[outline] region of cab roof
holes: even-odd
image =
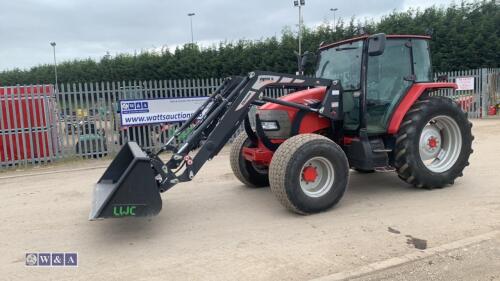
[[[368,35],[364,35],[344,40],[332,43],[326,44],[321,45],[319,48],[320,50],[325,49],[348,43],[350,43],[367,39],[370,35],[366,34]],[[432,36],[420,35],[386,35],[386,38],[390,39],[399,38],[408,38],[421,39],[430,40]]]

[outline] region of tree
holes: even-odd
[[[221,77],[232,75],[241,75],[256,69],[293,73],[297,70],[297,61],[293,51],[297,49],[297,35],[285,26],[280,38],[272,37],[254,41],[244,40],[233,42],[223,42],[203,49],[195,44],[188,44],[176,48],[172,53],[166,47],[159,51],[143,51],[138,54],[120,54],[113,57],[107,54],[98,61],[88,59],[67,61],[58,65],[59,82],[108,81],[170,79]],[[500,57],[500,13],[499,4],[494,0],[483,0],[472,2],[463,2],[443,8],[431,7],[424,10],[412,9],[401,12],[393,12],[383,17],[377,23],[370,20],[360,24],[354,17],[347,22],[338,20],[335,33],[328,21],[313,29],[303,28],[303,49],[314,52],[321,42],[333,42],[358,35],[360,25],[369,33],[383,32],[390,34],[425,34],[431,30],[434,38],[431,42],[433,66],[436,72],[485,67],[499,67]],[[53,65],[46,64],[33,67],[27,70],[15,69],[0,72],[0,85],[53,83],[54,72]],[[315,66],[311,64],[306,69],[306,73],[312,74]]]

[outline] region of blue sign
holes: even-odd
[[[121,102],[121,113],[124,114],[130,114],[145,113],[149,113],[149,106],[148,101],[124,101],[126,102]]]

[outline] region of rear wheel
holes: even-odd
[[[244,147],[248,147],[251,143],[246,133],[243,132],[234,139],[230,153],[230,159],[231,167],[235,176],[244,184],[249,187],[262,187],[269,186],[268,170],[267,167],[262,167],[255,165],[250,161],[248,161],[243,157],[242,150]]]
[[[465,113],[451,99],[440,97],[425,97],[415,103],[404,118],[397,136],[395,155],[395,164],[399,177],[403,180],[417,187],[432,188],[438,188],[449,184],[453,184],[456,178],[462,176],[463,169],[469,165],[468,159],[472,151],[471,147],[473,138],[471,131],[472,124],[468,121]]]
[[[270,188],[282,205],[298,214],[307,214],[320,212],[328,209],[335,205],[342,197],[346,189],[349,175],[349,165],[344,152],[339,146],[329,139],[323,136],[312,134],[296,135],[282,143],[276,151],[272,159],[269,170]]]

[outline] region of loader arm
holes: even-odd
[[[278,73],[255,71],[243,77],[234,77],[228,78],[174,135],[178,135],[196,121],[205,110],[205,115],[184,142],[177,147],[171,146],[174,136],[168,141],[166,146],[151,158],[153,166],[158,175],[160,192],[167,190],[177,183],[191,180],[195,176],[206,161],[217,155],[223,147],[240,126],[247,116],[251,106],[260,102],[271,102],[314,112],[327,118],[333,118],[339,108],[331,108],[332,103],[337,102],[340,97],[338,93],[340,86],[337,81]],[[320,108],[312,108],[301,104],[288,102],[263,96],[262,92],[267,87],[326,87],[328,101],[324,101]],[[166,164],[161,161],[158,155],[167,149],[175,152]],[[188,154],[193,148],[198,146],[203,138],[207,138],[193,159]],[[180,175],[176,175],[172,170],[181,167],[186,167]],[[332,91],[336,91],[333,96]]]
[[[332,120],[332,127],[335,120],[342,118],[341,109],[341,86],[338,81],[270,72],[254,71],[245,76],[228,77],[174,134],[157,153],[146,154],[136,142],[128,142],[120,151],[95,186],[90,216],[90,220],[112,217],[137,216],[150,216],[158,214],[162,207],[160,194],[180,182],[190,181],[207,161],[216,155],[229,140],[246,118],[252,104],[260,105],[266,101],[315,113]],[[262,92],[267,87],[291,87],[295,88],[326,87],[325,97],[319,106],[312,107],[296,103],[263,96]],[[174,146],[175,139],[193,125],[194,129],[187,135],[186,141]],[[166,163],[158,156],[166,151],[174,152],[171,157]],[[188,154],[193,150],[201,145],[193,158]]]

